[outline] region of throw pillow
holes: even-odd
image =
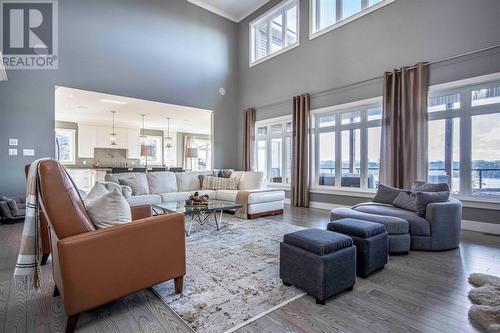
[[[149,187],[149,194],[159,194],[171,192],[178,192],[177,181],[175,173],[171,172],[151,172],[146,174],[147,179]]]
[[[129,186],[132,190],[132,195],[147,195],[148,191],[140,181],[134,177],[135,178],[119,179],[120,186],[121,185]]]
[[[130,207],[128,203],[121,193],[117,190],[108,191],[104,185],[100,183],[96,183],[84,201],[87,212],[97,229],[106,228],[121,224],[132,222],[132,217]]]
[[[4,197],[1,198],[1,200],[6,202],[8,206],[11,211],[11,213],[13,216],[17,216],[19,212],[19,209],[16,201],[15,200],[4,196]]]
[[[224,178],[209,176],[205,176],[203,179],[202,189],[205,190],[237,190],[238,188],[239,179],[237,178]]]
[[[399,194],[400,193],[405,193],[409,194],[410,192],[405,190],[379,184],[376,195],[373,199],[373,202],[380,203],[389,204],[393,204],[393,202]]]
[[[430,183],[423,181],[414,181],[412,185],[412,192],[445,192],[445,191],[449,192],[450,190],[449,185],[446,183]]]
[[[440,192],[416,192],[416,206],[417,210],[416,211],[419,216],[425,217],[426,209],[427,205],[431,203],[447,202],[450,196],[450,191],[442,191]]]
[[[407,210],[411,211],[416,212],[417,208],[416,203],[416,196],[413,194],[409,194],[405,192],[400,192],[396,198],[394,200],[392,204],[397,207]]]
[[[235,170],[231,169],[224,169],[226,170],[222,170],[222,177],[225,178],[230,178],[232,173]]]

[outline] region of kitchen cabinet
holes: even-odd
[[[140,133],[140,129],[128,129],[127,132],[128,145],[127,146],[128,154],[128,158],[131,159],[139,159],[140,157],[140,144],[139,139]]]
[[[94,158],[94,148],[96,145],[96,136],[97,130],[96,126],[88,125],[78,125],[78,158]]]

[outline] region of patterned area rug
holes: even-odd
[[[182,295],[175,295],[173,281],[160,284],[153,288],[163,301],[197,332],[222,332],[234,329],[253,318],[303,295],[303,292],[292,287],[284,287],[279,277],[279,242],[283,239],[283,235],[303,228],[285,223],[276,222],[265,219],[245,220],[231,219],[223,224],[222,230],[217,231],[212,223],[194,227],[192,234],[186,239],[187,273],[184,280],[184,290]]]

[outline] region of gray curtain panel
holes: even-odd
[[[245,110],[244,121],[244,128],[243,151],[243,171],[252,171],[254,167],[253,163],[254,157],[254,152],[255,130],[255,108],[250,108]]]
[[[412,182],[417,179],[422,180],[427,180],[427,154],[428,126],[427,105],[429,78],[428,67],[424,63],[420,63],[410,68],[404,67],[400,69],[385,73],[383,101],[383,109],[380,176],[380,183],[390,186],[407,189],[411,188]]]
[[[304,207],[309,207],[309,141],[310,97],[307,93],[293,98],[293,120],[292,124],[293,128],[292,144],[291,189],[291,204],[295,206]]]

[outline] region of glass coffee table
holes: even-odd
[[[186,206],[185,201],[171,202],[161,203],[152,205],[153,208],[160,210],[165,214],[174,213],[183,213],[187,220],[189,217],[189,224],[186,230],[186,236],[190,236],[193,222],[195,222],[201,225],[206,224],[213,216],[217,230],[220,230],[220,225],[222,221],[224,211],[243,208],[241,204],[226,201],[214,200],[209,200],[208,204],[206,205]]]

